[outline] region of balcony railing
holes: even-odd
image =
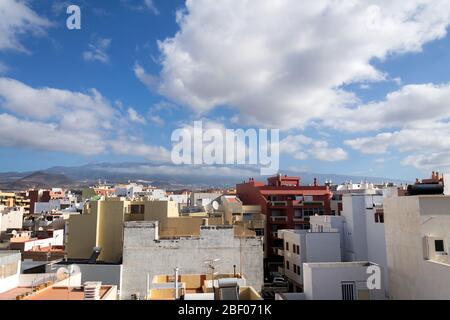
[[[273,222],[286,223],[288,219],[288,217],[286,216],[271,216],[271,221]]]
[[[271,202],[271,206],[287,206],[287,201],[271,201],[270,204]]]
[[[277,250],[277,254],[280,256],[284,256],[284,250],[282,248],[278,248]]]

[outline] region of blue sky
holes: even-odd
[[[95,162],[160,161],[171,148],[170,137],[172,131],[200,119],[212,126],[231,128],[281,128],[281,168],[315,172],[389,177],[409,180],[426,175],[432,170],[450,170],[450,131],[449,120],[450,45],[447,30],[450,20],[450,8],[445,0],[422,6],[420,1],[395,1],[384,7],[380,1],[363,1],[354,7],[337,7],[329,1],[249,1],[249,3],[199,0],[194,2],[129,0],[74,1],[82,11],[82,30],[66,29],[66,2],[50,0],[29,1],[5,0],[3,5],[8,17],[0,41],[0,127],[0,171],[35,170],[59,165],[70,166]],[[87,101],[86,113],[78,114],[79,105],[75,101],[81,94]],[[368,30],[358,30],[369,25]],[[368,17],[360,19],[362,13]]]

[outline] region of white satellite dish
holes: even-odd
[[[218,210],[219,208],[219,203],[217,201],[213,201],[212,204],[212,206],[214,210]]]
[[[11,235],[17,235],[17,231],[15,230],[14,229],[11,233],[13,234]]]
[[[71,264],[69,267],[69,273],[70,275],[77,274],[81,272],[81,270],[79,266],[75,264]]]

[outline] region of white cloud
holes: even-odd
[[[103,38],[99,38],[94,41],[94,43],[89,44],[89,50],[85,51],[83,54],[83,58],[87,61],[97,61],[105,64],[109,63],[110,59],[110,58],[107,52],[109,49],[111,45],[111,39]]]
[[[437,121],[444,120],[450,117],[450,83],[440,85],[432,84],[406,85],[397,91],[389,93],[385,100],[360,106],[354,109],[344,109],[336,110],[335,114],[328,119],[323,120],[325,125],[341,130],[352,131],[366,131],[383,129],[387,128],[415,126],[426,123],[432,123]]]
[[[0,146],[23,147],[30,148],[41,151],[58,151],[76,154],[88,155],[99,154],[105,151],[106,146],[101,137],[98,133],[80,130],[72,130],[62,129],[57,123],[47,123],[23,120],[17,118],[11,115],[5,114],[0,114]]]
[[[163,147],[159,146],[155,146],[146,144],[135,139],[132,139],[123,137],[116,140],[108,142],[111,146],[114,153],[119,154],[126,155],[134,157],[142,157],[146,159],[155,161],[166,162],[170,161],[170,151]]]
[[[27,2],[15,0],[0,0],[0,50],[13,50],[25,52],[29,52],[20,42],[20,36],[27,34],[40,35],[44,34],[46,29],[52,25],[46,18],[41,17],[35,12],[27,6]]]
[[[91,128],[100,126],[98,120],[101,116],[102,122],[102,126],[109,127],[115,111],[108,101],[96,89],[91,89],[88,94],[46,87],[40,88],[34,88],[14,79],[6,78],[0,78],[0,107],[18,115],[42,120],[47,119],[57,119],[61,120],[61,124],[66,127]]]
[[[155,5],[153,0],[137,0],[137,2],[134,0],[121,0],[121,3],[127,7],[133,10],[142,11],[149,11],[153,13],[155,15],[160,15],[159,11]]]
[[[162,161],[169,159],[169,151],[162,147],[145,144],[135,139],[122,138],[129,135],[130,126],[128,121],[142,121],[141,116],[131,108],[125,111],[113,108],[110,102],[95,89],[91,89],[89,94],[52,88],[34,88],[16,80],[7,78],[0,78],[0,111],[7,111],[13,114],[0,113],[0,145],[29,148],[45,151],[57,151],[74,154],[93,155],[102,154],[111,150],[115,153],[145,158],[145,159]]]
[[[133,122],[142,124],[146,124],[146,122],[145,118],[138,113],[135,109],[130,107],[129,109],[128,107],[128,112],[127,110],[129,120]]]
[[[134,72],[136,77],[145,85],[151,90],[155,90],[155,89],[157,85],[157,78],[147,73],[146,72],[144,68],[138,63],[135,63],[133,70]]]
[[[291,155],[294,159],[299,160],[305,160],[311,157],[321,161],[333,162],[338,161],[346,160],[348,157],[347,153],[344,149],[340,148],[330,148],[328,142],[321,140],[317,141],[303,135],[289,135],[283,139],[280,143],[280,152]]]
[[[408,165],[421,169],[430,169],[441,170],[450,168],[446,165],[450,148],[450,123],[429,123],[427,124],[408,128],[393,132],[385,132],[372,136],[348,140],[344,142],[354,149],[366,154],[387,154],[392,150],[396,150],[406,155],[401,164]]]
[[[159,92],[179,103],[200,112],[208,111],[220,105],[230,105],[240,112],[239,121],[285,128],[302,128],[312,120],[332,117],[337,108],[341,108],[358,102],[357,97],[352,93],[339,88],[345,84],[388,80],[389,76],[378,70],[370,63],[375,59],[385,59],[392,55],[420,51],[425,43],[444,37],[450,20],[450,4],[447,0],[425,1],[421,0],[367,1],[348,1],[314,0],[306,1],[288,0],[218,1],[197,0],[186,2],[186,11],[178,11],[177,18],[180,29],[176,35],[159,43],[163,67],[160,77]],[[141,66],[139,74],[142,82],[145,72]],[[150,86],[154,87],[154,78],[150,78]]]

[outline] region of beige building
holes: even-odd
[[[450,262],[449,258],[450,236],[450,195],[440,195],[421,195],[393,197],[385,200],[384,205],[384,213],[387,259],[389,273],[390,299],[450,299]]]
[[[68,259],[88,259],[91,255],[95,247],[101,247],[101,252],[97,260],[108,262],[120,262],[122,257],[123,237],[123,226],[125,221],[159,221],[163,230],[171,230],[172,226],[178,222],[170,220],[169,218],[178,218],[178,207],[176,203],[171,201],[125,200],[118,198],[108,198],[104,200],[91,201],[86,204],[82,215],[71,215],[66,226],[66,248]],[[201,220],[196,223],[201,224]]]
[[[219,274],[215,275],[207,274],[193,274],[177,275],[155,275],[152,282],[149,286],[149,291],[146,298],[149,300],[175,300],[179,299],[186,300],[263,300],[254,288],[246,285],[246,280],[238,274]]]

